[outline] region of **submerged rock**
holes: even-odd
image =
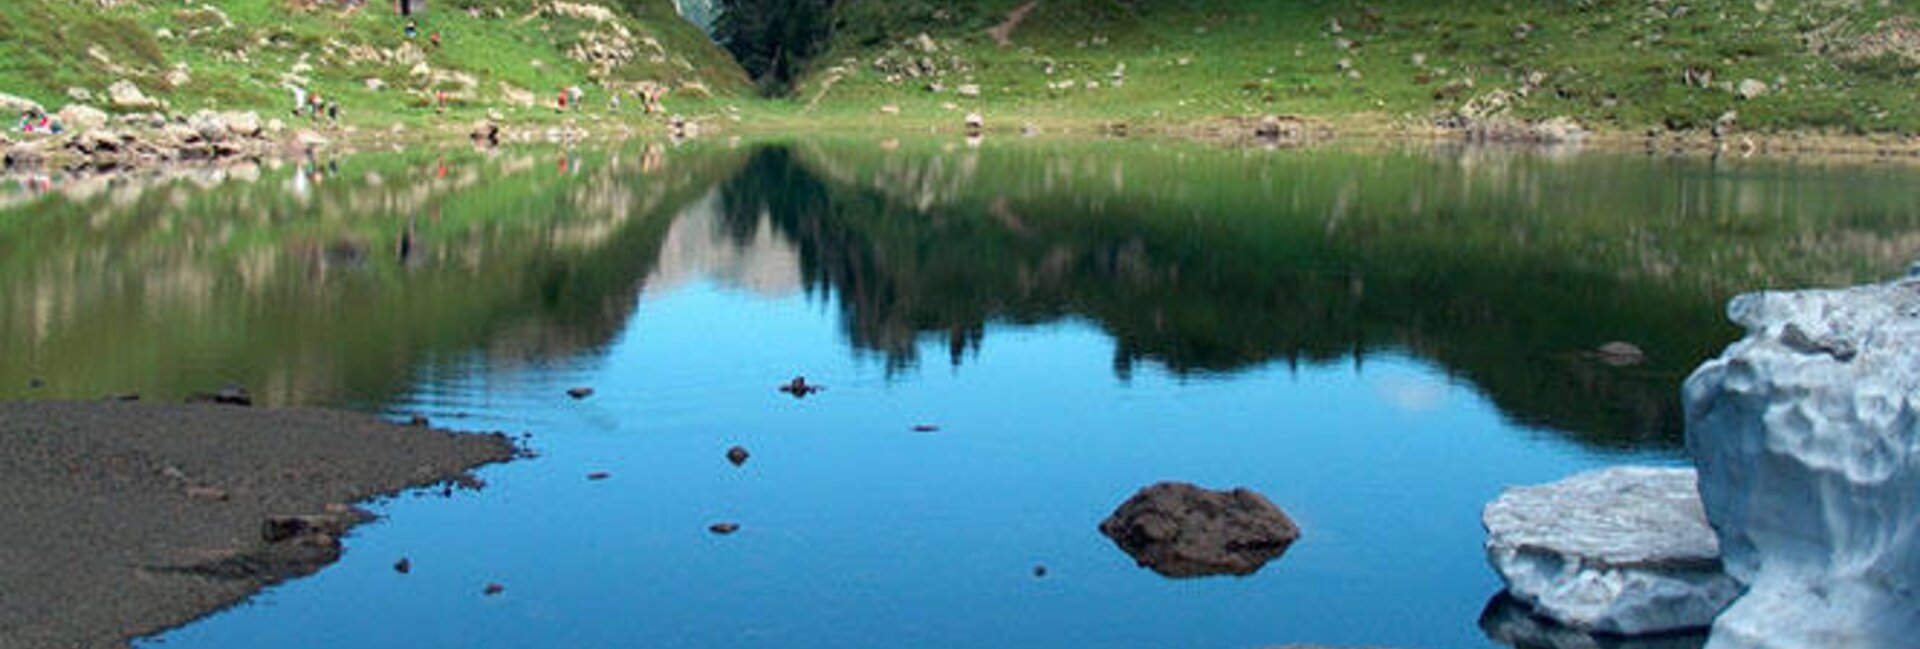
[[[1222,575],[1248,576],[1282,555],[1299,536],[1299,530],[1287,515],[1260,494],[1244,488],[1222,491],[1207,490],[1188,483],[1164,482],[1144,488],[1118,507],[1100,526],[1100,531],[1141,565],[1169,578]]]
[[[1920,279],[1910,278],[1890,283],[1845,289],[1755,293],[1734,298],[1728,308],[1730,318],[1747,329],[1747,336],[1698,369],[1685,383],[1686,444],[1700,470],[1700,490],[1708,517],[1719,532],[1728,572],[1749,588],[1715,623],[1710,649],[1845,649],[1913,646],[1920,634],[1920,491]]]
[[[1620,341],[1614,341],[1602,345],[1595,350],[1595,354],[1601,362],[1618,367],[1638,365],[1645,361],[1645,352],[1639,347],[1631,343]]]
[[[1547,617],[1576,630],[1622,634],[1639,634],[1706,627],[1739,592],[1738,584],[1724,574],[1719,563],[1719,546],[1702,510],[1692,469],[1618,467],[1582,473],[1555,483],[1507,489],[1483,510],[1489,561],[1504,580],[1511,595]]]

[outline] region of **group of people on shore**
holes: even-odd
[[[65,131],[65,125],[55,117],[47,115],[44,111],[30,109],[22,112],[18,127],[20,132],[28,134],[40,134],[59,135]]]

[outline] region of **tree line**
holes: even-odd
[[[834,0],[721,0],[720,13],[715,24],[714,36],[759,84],[764,95],[786,94],[810,61],[828,47],[834,28]]]

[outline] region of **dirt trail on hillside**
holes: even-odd
[[[1001,23],[987,31],[1001,48],[1012,46],[1011,35],[1040,4],[1039,0],[1032,0],[1009,12],[1006,19]]]

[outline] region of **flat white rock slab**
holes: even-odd
[[[1718,541],[1706,518],[1692,469],[1617,467],[1583,473],[1546,485],[1510,488],[1483,510],[1483,523],[1488,531],[1487,550],[1491,564],[1506,582],[1513,597],[1563,625],[1583,631],[1625,634],[1642,634],[1705,627],[1740,591],[1740,586],[1721,570]]]

